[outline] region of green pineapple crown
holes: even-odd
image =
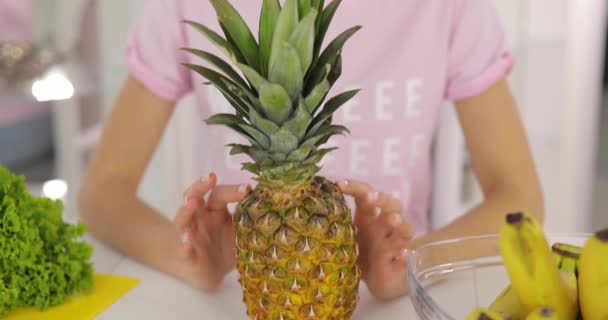
[[[313,178],[320,169],[317,164],[324,156],[336,148],[321,148],[333,135],[349,132],[345,126],[332,124],[332,115],[341,106],[355,96],[358,90],[344,92],[325,101],[328,93],[341,74],[341,52],[347,40],[362,27],[356,26],[341,33],[321,51],[324,38],[341,0],[334,0],[325,7],[324,0],[286,0],[282,8],[278,0],[263,0],[259,24],[259,35],[257,40],[237,10],[226,0],[210,0],[216,12],[224,37],[205,26],[193,21],[184,21],[201,33],[225,54],[244,76],[244,78],[227,62],[209,52],[190,48],[183,48],[214,66],[217,70],[194,64],[183,64],[205,78],[220,91],[234,109],[235,114],[216,114],[205,121],[211,125],[224,125],[239,133],[249,140],[252,145],[230,144],[230,154],[247,154],[255,163],[243,163],[243,168],[256,174],[258,182],[277,187],[292,184],[303,183]]]

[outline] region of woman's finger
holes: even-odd
[[[377,232],[380,232],[380,234],[388,238],[396,231],[395,227],[402,223],[401,216],[392,212],[385,211],[381,211],[380,216],[379,214],[378,221],[379,227]]]
[[[363,212],[371,214],[374,214],[374,211],[372,207],[371,201],[376,193],[372,187],[367,183],[355,180],[350,179],[344,180],[338,183],[339,188],[344,194],[352,196],[354,198],[356,206],[360,209],[358,212]]]
[[[214,173],[210,173],[207,178],[202,178],[191,185],[184,194],[184,202],[187,203],[190,198],[196,199],[201,206],[204,202],[203,197],[215,187],[217,183],[217,177]]]
[[[409,241],[413,236],[415,230],[413,226],[409,220],[404,217],[401,213],[391,212],[385,215],[384,214],[385,211],[383,211],[384,220],[381,222],[387,225],[391,229],[390,233],[392,237],[400,238]]]
[[[374,205],[378,207],[383,211],[398,213],[402,212],[403,210],[402,204],[400,200],[394,197],[387,193],[383,192],[373,192],[368,195],[368,200]]]
[[[178,230],[178,231],[182,232],[190,225],[195,212],[197,208],[197,200],[193,198],[188,198],[187,202],[182,206],[180,208],[174,219],[175,224]]]
[[[207,204],[207,209],[215,211],[222,211],[227,210],[227,204],[229,203],[241,201],[243,199],[251,192],[251,187],[248,185],[219,185],[213,189],[208,199]]]
[[[180,235],[180,244],[179,248],[180,254],[183,258],[188,258],[192,255],[194,248],[192,242],[193,235],[189,228],[185,230]]]

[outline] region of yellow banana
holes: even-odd
[[[478,307],[469,314],[466,318],[466,320],[507,320],[510,318],[506,318],[502,316],[498,313],[492,310],[485,308]]]
[[[505,316],[510,316],[516,319],[524,319],[528,313],[510,284],[496,297],[496,298],[488,308]],[[560,267],[563,255],[567,255],[570,253],[569,248],[562,251],[556,248],[562,248],[562,243],[556,243],[553,247],[553,255],[557,266]]]
[[[527,314],[540,306],[553,307],[560,319],[565,320],[575,319],[577,314],[576,301],[571,299],[571,295],[562,280],[561,275],[541,227],[535,219],[526,213],[519,212],[508,214],[501,230],[499,238],[499,246],[513,289],[517,294]]]
[[[544,320],[559,319],[557,314],[553,308],[544,306],[543,307],[539,307],[532,311],[525,319],[528,320]]]
[[[555,243],[552,247],[552,251],[555,256],[559,257],[557,266],[558,266],[564,285],[570,297],[570,301],[576,301],[575,307],[577,314],[579,313],[578,294],[578,281],[577,277],[578,271],[578,265],[582,248],[580,247],[564,243]]]
[[[552,252],[553,252],[562,256],[570,256],[570,257],[578,259],[580,255],[582,248],[583,247],[573,245],[571,244],[561,242],[557,242],[552,245]]]
[[[578,246],[571,245],[566,243],[557,242],[552,245],[551,250],[556,260],[556,265],[559,267],[563,258],[568,257],[572,258],[578,261],[582,248]]]
[[[578,276],[579,300],[582,315],[585,320],[608,320],[608,304],[607,300],[608,294],[608,229],[598,232],[587,240],[582,250],[579,260],[579,272]]]
[[[509,285],[504,289],[492,303],[488,308],[489,309],[500,314],[505,318],[524,319],[528,313],[526,311],[525,307],[521,302],[519,297],[511,285]]]
[[[555,260],[556,266],[560,269],[560,273],[566,286],[573,295],[572,299],[577,300],[576,270],[579,256],[582,249],[583,248],[569,244],[557,242],[552,245],[552,252]],[[517,294],[510,284],[499,294],[489,307],[489,309],[499,313],[506,318],[511,317],[514,319],[525,319],[528,314],[525,308],[521,302]],[[569,262],[563,263],[564,260]]]
[[[577,316],[579,312],[578,297],[578,290],[577,267],[578,262],[576,258],[568,257],[562,257],[561,263],[559,267],[560,273],[564,286],[568,292],[570,301],[578,302],[574,304],[574,306]]]

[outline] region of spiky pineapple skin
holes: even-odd
[[[312,319],[349,319],[357,305],[360,274],[357,264],[358,250],[356,239],[357,230],[352,221],[350,210],[337,186],[323,177],[316,177],[304,186],[277,189],[259,184],[249,196],[240,203],[234,216],[237,246],[237,268],[249,319],[265,320]]]

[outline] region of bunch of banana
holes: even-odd
[[[544,306],[554,309],[557,314],[558,319],[570,320],[575,319],[578,313],[578,303],[575,295],[576,287],[576,280],[574,288],[562,280],[562,273],[556,263],[555,259],[545,237],[543,230],[534,218],[524,213],[518,212],[507,215],[499,237],[499,245],[506,269],[510,279],[512,288],[516,293],[523,307],[525,314],[529,314],[540,306]]]
[[[586,320],[608,320],[608,229],[598,232],[587,240],[580,255],[579,262],[578,282],[579,290],[579,301],[581,310],[582,318]]]
[[[499,236],[499,246],[503,261],[511,282],[487,308],[477,308],[466,319],[547,319],[570,320],[580,319],[591,320],[608,320],[608,229],[598,232],[587,240],[583,247],[559,242],[549,246],[541,227],[532,216],[522,212],[507,214]]]
[[[552,245],[551,249],[556,265],[565,284],[569,289],[570,294],[577,294],[576,286],[577,286],[576,276],[578,259],[582,248],[570,244],[558,242]],[[489,309],[499,313],[504,317],[515,319],[526,319],[529,315],[516,292],[510,284],[498,296],[489,307]],[[576,300],[576,296],[570,299]]]
[[[479,307],[474,310],[466,317],[466,320],[511,320],[511,318],[506,318],[504,317],[499,313],[495,311],[488,308],[483,308]]]

